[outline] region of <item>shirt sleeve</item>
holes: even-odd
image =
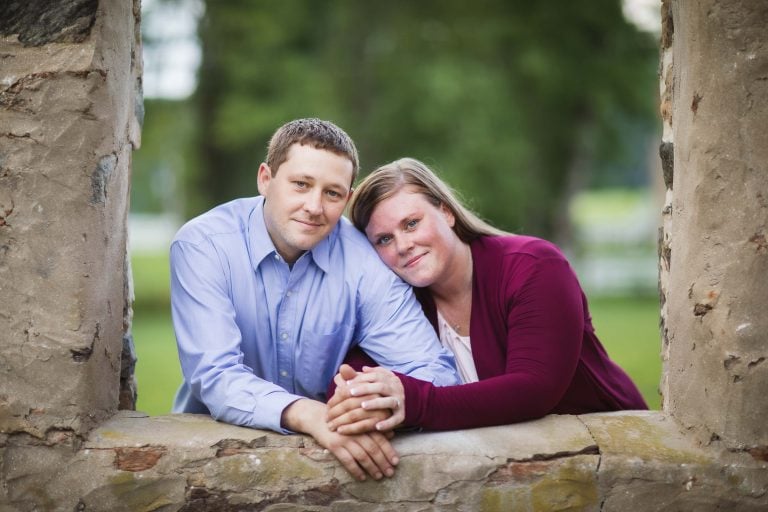
[[[206,406],[214,418],[227,423],[288,433],[280,424],[283,409],[301,397],[289,393],[281,387],[258,377],[243,363],[244,357],[241,347],[242,337],[235,320],[235,311],[230,295],[229,278],[212,243],[206,239],[197,243],[176,241],[172,244],[170,253],[172,314],[182,372],[191,395]]]
[[[405,424],[436,430],[459,429],[514,423],[541,417],[551,412],[564,395],[577,367],[584,327],[584,317],[581,289],[571,268],[565,260],[551,258],[536,261],[527,280],[507,300],[507,354],[504,374],[468,384],[440,388],[401,375],[405,390],[406,414]]]
[[[391,370],[440,386],[454,385],[460,383],[453,355],[441,345],[432,326],[426,318],[410,286],[381,264],[382,270],[366,272],[366,278],[358,288],[362,304],[358,320],[359,330],[356,334],[360,347],[380,365]]]

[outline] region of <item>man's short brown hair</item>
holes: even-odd
[[[327,150],[348,158],[353,164],[352,184],[356,178],[359,168],[359,162],[357,150],[352,140],[346,132],[332,122],[313,118],[292,120],[277,129],[269,142],[266,162],[274,176],[278,168],[287,158],[290,147],[294,144],[309,145],[317,149]]]

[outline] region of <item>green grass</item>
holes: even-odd
[[[132,256],[136,300],[133,327],[133,333],[138,359],[136,374],[138,385],[138,399],[137,408],[152,415],[169,413],[175,391],[181,381],[181,377],[168,302],[168,264],[166,254],[138,254]],[[590,309],[598,336],[613,360],[624,368],[637,385],[651,408],[658,409],[660,400],[657,390],[661,374],[658,302],[656,298],[611,298],[590,298]]]
[[[660,397],[658,391],[661,373],[659,321],[659,306],[657,297],[590,298],[589,304],[596,333],[603,344],[610,357],[626,371],[638,387],[651,409],[660,409]]]
[[[134,309],[147,309],[164,310],[169,308],[169,281],[170,277],[168,256],[166,252],[142,252],[132,254],[131,259],[134,287],[135,300]]]
[[[132,330],[138,360],[135,372],[138,388],[137,409],[153,415],[166,414],[170,412],[174,394],[181,381],[181,376],[174,334],[171,321],[169,299],[169,276],[168,257],[166,253],[138,253],[131,256],[134,282],[135,303]]]
[[[165,311],[141,310],[134,313],[133,334],[138,360],[135,373],[138,387],[137,409],[152,415],[166,414],[170,412],[174,394],[181,381],[181,373],[178,360],[175,340],[169,312]]]

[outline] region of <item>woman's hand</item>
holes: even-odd
[[[379,397],[379,395],[371,395],[355,396],[351,395],[348,383],[355,379],[358,374],[351,366],[343,364],[334,379],[336,386],[335,394],[327,404],[326,415],[329,430],[331,426],[331,421],[336,420],[338,416],[348,413],[344,420],[333,422],[333,430],[340,426],[339,433],[352,434],[375,431],[376,424],[388,418],[392,413],[388,410],[366,410],[361,407],[362,403]],[[342,425],[345,421],[354,425]]]
[[[380,367],[363,367],[363,372],[356,372],[346,365],[342,365],[339,373],[335,378],[337,386],[336,392],[328,404],[328,428],[342,434],[356,434],[373,430],[388,431],[393,429],[405,420],[405,402],[404,389],[400,380],[393,372]]]

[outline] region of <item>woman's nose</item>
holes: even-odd
[[[401,235],[395,237],[396,248],[399,254],[404,254],[408,252],[412,247],[412,243],[411,238],[407,235]]]

